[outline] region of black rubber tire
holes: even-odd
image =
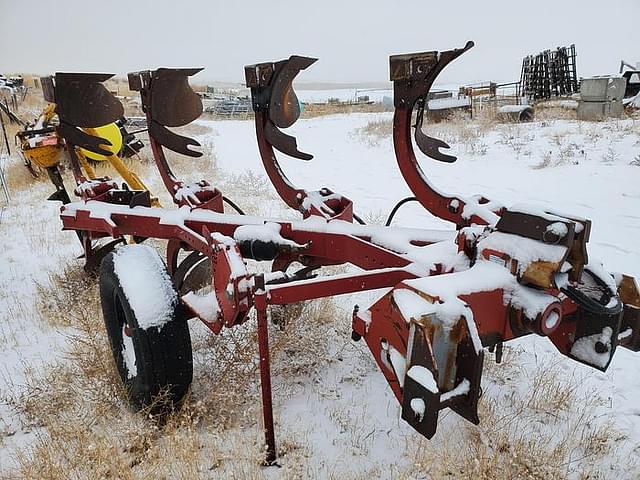
[[[519,113],[519,122],[523,123],[530,122],[534,120],[534,111],[532,108],[528,108]]]
[[[134,409],[139,410],[148,408],[153,415],[163,415],[170,412],[181,403],[189,389],[193,375],[193,367],[191,343],[187,319],[180,301],[176,302],[171,319],[161,327],[140,328],[135,313],[131,307],[114,266],[114,260],[120,249],[110,253],[103,259],[100,270],[99,287],[104,321],[116,367],[121,380],[126,388],[129,402]],[[128,328],[135,356],[136,373],[131,378],[123,354],[124,331],[125,323]]]

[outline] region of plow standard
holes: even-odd
[[[299,56],[245,67],[246,82],[251,91],[259,151],[268,176],[285,204],[301,213],[301,219],[293,221],[224,213],[224,205],[237,206],[206,180],[187,185],[173,175],[163,149],[198,158],[198,142],[170,131],[198,119],[203,107],[187,80],[200,69],[162,69],[129,73],[129,87],[140,93],[147,121],[151,149],[160,175],[176,206],[161,209],[147,190],[101,178],[85,179],[75,150],[80,148],[103,155],[112,155],[94,129],[122,117],[122,106],[101,83],[112,75],[60,73],[42,80],[47,101],[55,104],[60,123],[57,130],[69,151],[80,200],[61,206],[63,228],[79,233],[89,265],[101,261],[100,288],[103,312],[117,368],[134,407],[154,407],[157,394],[166,392],[170,405],[181,402],[192,381],[191,345],[186,319],[197,317],[215,334],[247,321],[256,309],[267,464],[275,462],[276,452],[272,407],[268,328],[269,308],[318,298],[383,288],[387,291],[370,306],[353,308],[352,340],[364,340],[401,406],[402,418],[427,439],[435,435],[439,410],[449,408],[476,425],[485,347],[495,350],[500,362],[503,342],[532,333],[548,337],[560,353],[602,371],[606,370],[618,345],[640,351],[640,293],[633,277],[609,273],[586,255],[592,222],[572,215],[517,205],[508,207],[482,196],[464,198],[439,191],[430,182],[418,162],[413,145],[436,161],[453,162],[455,158],[441,151],[449,146],[422,131],[428,90],[444,67],[474,45],[470,41],[463,49],[390,56],[390,76],[394,86],[393,142],[399,169],[418,202],[432,214],[452,223],[457,228],[443,231],[364,224],[350,199],[325,187],[313,192],[295,187],[279,166],[275,151],[307,162],[313,156],[300,150],[296,139],[283,131],[297,121],[301,110],[291,83],[300,71],[310,67],[316,59]],[[340,275],[318,275],[320,267],[345,264],[358,268]],[[147,238],[167,240],[165,261],[151,248],[141,244]],[[271,273],[250,272],[247,261],[271,262]]]

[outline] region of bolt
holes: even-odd
[[[600,341],[597,341],[594,346],[594,348],[597,353],[602,354],[606,353],[610,350],[609,349],[608,345]]]

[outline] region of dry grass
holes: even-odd
[[[500,143],[512,149],[517,159],[520,155],[528,154],[527,147],[532,141],[534,137],[530,131],[530,128],[523,124],[504,124],[499,126]]]
[[[51,286],[39,286],[40,298],[50,299],[39,303],[40,311],[53,327],[70,326],[67,353],[61,362],[46,370],[43,375],[31,374],[22,395],[12,398],[11,402],[32,428],[38,427],[38,434],[28,447],[17,452],[15,459],[18,468],[11,474],[23,478],[207,478],[219,470],[221,478],[230,472],[237,478],[260,478],[261,438],[257,421],[259,417],[257,343],[253,318],[242,326],[224,330],[220,336],[209,335],[199,324],[192,329],[194,356],[194,385],[185,405],[162,426],[143,413],[134,413],[126,405],[125,394],[115,370],[102,322],[96,282],[85,277],[78,264],[50,277]],[[292,306],[285,312],[286,330],[271,334],[271,349],[274,374],[289,379],[302,377],[322,363],[326,353],[323,331],[335,316],[333,303],[328,299]],[[290,441],[280,444],[281,454],[304,455],[304,448]],[[276,391],[276,398],[288,393]],[[300,341],[311,338],[315,341]]]
[[[469,154],[478,155],[486,155],[489,146],[483,142],[483,138],[490,129],[494,128],[497,123],[496,118],[487,113],[470,121],[465,114],[456,114],[451,116],[444,121],[436,123],[429,123],[424,127],[430,136],[441,139],[451,145],[457,145]],[[354,135],[369,146],[376,146],[385,141],[390,141],[393,129],[391,118],[387,119],[376,119],[355,131]]]
[[[575,110],[557,107],[543,107],[537,105],[535,112],[535,121],[550,121],[559,119],[574,120],[577,118],[577,111]]]
[[[259,389],[254,319],[214,337],[199,323],[191,324],[194,355],[194,384],[183,408],[161,425],[144,413],[134,413],[128,408],[114,368],[102,322],[95,280],[87,279],[76,261],[38,287],[37,309],[50,326],[69,328],[68,349],[61,361],[42,372],[30,372],[25,390],[10,399],[28,427],[37,432],[28,446],[14,454],[15,469],[6,473],[6,478],[50,479],[85,478],[264,478],[265,472],[260,468],[261,452]],[[496,366],[486,361],[488,382],[507,388],[521,382],[533,386],[524,392],[513,388],[508,396],[488,389],[481,402],[481,425],[476,427],[458,421],[455,432],[440,433],[433,444],[412,436],[406,452],[414,464],[398,471],[397,478],[470,478],[477,479],[566,478],[568,474],[589,478],[601,478],[596,465],[612,452],[613,443],[622,439],[611,427],[589,422],[600,399],[596,395],[585,398],[577,393],[578,377],[566,382],[558,365],[538,366],[529,371],[517,367],[519,353],[507,347],[503,365]],[[292,395],[292,385],[305,382],[329,364],[329,332],[337,329],[334,319],[340,315],[331,299],[294,305],[277,312],[287,325],[283,332],[271,327],[275,405]],[[210,145],[206,159],[169,159],[177,173],[213,180],[240,205],[256,205],[247,213],[265,213],[272,196],[267,179],[250,171],[237,177],[216,174],[215,150]],[[284,478],[312,478],[313,460],[306,436],[286,431],[279,433],[279,455],[286,457],[285,467],[278,472]],[[468,125],[461,121],[428,126],[464,143],[468,149],[481,149],[480,134],[491,122]],[[348,442],[369,454],[367,443],[368,432],[361,431],[364,423],[356,413],[335,409],[328,414],[332,422],[350,432]],[[388,473],[375,466],[366,472],[336,474],[334,478],[378,478]],[[390,134],[390,122],[380,122],[363,135],[383,137]],[[140,174],[152,175],[159,187],[156,171],[149,172],[148,163],[131,161]],[[451,415],[442,413],[446,429]],[[202,168],[193,173],[194,161]],[[117,176],[104,165],[102,171]]]
[[[622,438],[608,423],[600,424],[592,422],[595,410],[604,400],[594,392],[579,393],[581,379],[573,377],[568,380],[563,376],[559,365],[538,365],[528,371],[518,366],[519,352],[506,346],[504,363],[498,365],[487,363],[485,393],[479,405],[481,422],[479,426],[458,423],[448,426],[457,432],[453,435],[439,435],[436,442],[421,442],[409,445],[410,455],[415,456],[415,464],[403,473],[402,478],[411,478],[419,472],[428,473],[428,478],[447,478],[480,480],[507,479],[528,479],[605,478],[605,472],[598,470],[604,459],[612,459],[614,444]],[[514,388],[516,379],[528,386],[520,389]],[[500,396],[506,385],[511,385],[509,395]],[[486,383],[503,386],[496,391]]]
[[[173,129],[174,132],[184,136],[191,137],[202,136],[210,134],[212,130],[211,127],[201,123],[190,123],[190,124],[177,128]]]
[[[312,118],[322,116],[338,114],[363,113],[376,113],[385,111],[385,109],[381,103],[371,104],[349,104],[341,103],[337,104],[329,103],[324,104],[305,104],[304,110],[301,115],[301,118]]]
[[[552,129],[546,136],[549,142],[549,150],[542,155],[542,160],[538,163],[530,167],[535,170],[572,164],[575,165],[579,164],[580,160],[586,157],[584,142],[579,142],[571,141],[571,137],[572,131],[567,129],[560,130],[556,129]],[[598,138],[589,136],[594,130],[582,131],[582,125],[578,122],[578,133],[584,133],[586,141],[592,142],[594,147]]]
[[[48,283],[36,283],[36,288],[38,293],[36,305],[40,316],[52,327],[74,327],[78,322],[78,315],[74,312],[80,312],[79,319],[84,319],[84,309],[90,306],[95,308],[96,302],[99,301],[95,289],[95,278],[88,276],[84,270],[76,265],[68,265],[59,273],[48,273]],[[94,311],[93,314],[98,315],[99,311]]]
[[[613,146],[614,145],[610,145],[607,149],[607,151],[603,154],[602,159],[603,163],[608,164],[613,164],[619,159],[620,155]]]
[[[381,210],[377,210],[373,211],[366,211],[362,216],[364,222],[368,225],[384,225],[388,218],[390,212],[386,212]]]
[[[393,127],[392,119],[378,119],[369,122],[363,127],[356,130],[356,135],[360,137],[361,140],[371,147],[379,145],[381,142],[390,140],[392,135]]]
[[[5,167],[5,176],[10,192],[25,190],[35,183],[43,182],[45,183],[50,181],[45,170],[35,167],[39,176],[35,179],[21,160],[9,162]]]

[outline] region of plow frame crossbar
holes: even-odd
[[[238,227],[250,225],[263,225],[267,223],[276,223],[281,226],[282,235],[293,242],[309,245],[304,251],[304,256],[340,263],[350,263],[365,270],[396,268],[401,269],[409,266],[413,263],[403,256],[372,242],[371,239],[380,228],[395,230],[420,245],[428,245],[448,239],[454,241],[455,231],[426,230],[396,227],[359,226],[341,222],[332,230],[333,221],[319,225],[315,222],[299,221],[287,221],[221,213],[205,210],[193,210],[189,212],[139,206],[132,208],[124,205],[106,204],[97,199],[84,202],[76,202],[62,206],[61,215],[64,230],[88,231],[97,236],[123,237],[128,235],[180,241],[192,249],[206,254],[211,250],[205,238],[205,232],[217,232],[231,238]]]
[[[273,464],[276,459],[267,322],[267,305],[285,305],[301,301],[382,288],[390,288],[405,280],[419,277],[411,267],[413,263],[401,255],[371,242],[371,238],[379,227],[359,226],[340,221],[326,223],[320,227],[312,221],[275,221],[286,234],[286,239],[309,246],[304,252],[307,257],[321,259],[321,264],[351,263],[365,271],[295,281],[276,285],[265,285],[264,275],[256,275],[248,302],[256,308],[261,386],[266,447],[266,464]],[[91,232],[92,237],[109,236],[117,239],[127,235],[150,237],[176,242],[189,250],[198,251],[210,258],[215,258],[213,250],[206,237],[212,231],[231,237],[240,226],[265,224],[266,220],[245,216],[224,214],[206,210],[179,211],[141,206],[131,207],[124,205],[106,204],[98,200],[66,204],[60,209],[64,229]],[[436,243],[446,238],[453,240],[455,232],[438,231],[385,227],[401,232],[406,236],[414,232],[414,241],[421,245]],[[196,313],[192,312],[217,334],[220,330]],[[326,231],[333,223],[339,225],[336,232]],[[339,230],[352,230],[352,233],[340,233]],[[168,248],[167,256],[172,256],[172,249]],[[173,264],[169,257],[167,264]]]

